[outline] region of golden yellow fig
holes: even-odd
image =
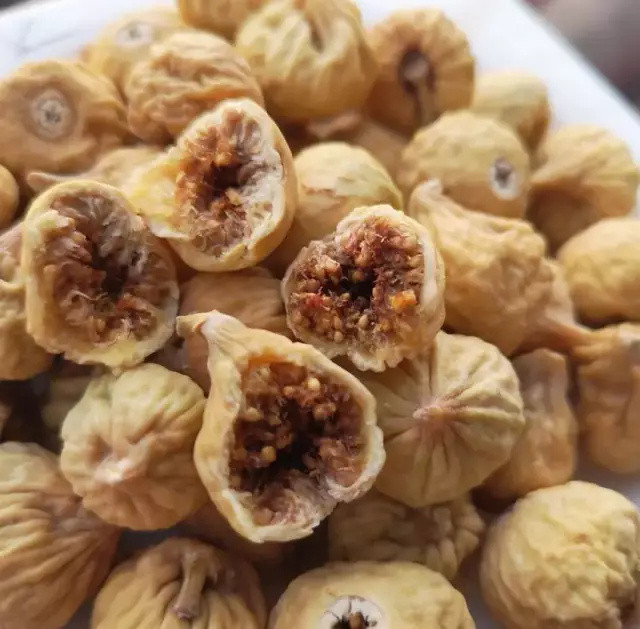
[[[232,40],[238,29],[249,16],[265,4],[268,0],[218,0],[214,2],[207,0],[178,0],[177,4],[182,18],[186,23],[192,26],[217,33]]]

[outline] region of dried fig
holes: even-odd
[[[5,629],[57,629],[64,626],[84,601],[94,593],[108,572],[116,548],[119,531],[85,510],[58,469],[58,457],[33,444],[4,443],[0,447],[0,588],[0,625]]]
[[[124,87],[124,91],[128,104],[128,121],[133,132],[146,142],[165,143],[176,137],[197,117],[215,107],[218,103],[231,98],[249,98],[262,106],[263,100],[260,88],[247,63],[227,41],[214,35],[196,31],[185,31],[175,33],[151,47],[149,54],[133,68]]]
[[[368,102],[368,111],[379,121],[405,134],[411,134],[419,128],[432,122],[446,111],[462,109],[469,106],[473,98],[475,64],[466,35],[439,9],[417,9],[397,11],[372,28],[369,34],[369,40],[380,68],[379,73]]]
[[[431,179],[439,180],[446,195],[469,209],[493,215],[511,218],[523,218],[527,204],[530,171],[529,156],[515,132],[503,123],[465,111],[445,115],[431,125],[420,130],[404,150],[398,176],[398,183],[408,196],[422,182]]]
[[[263,629],[266,621],[265,603],[256,573],[248,563],[206,544],[187,538],[169,538],[120,565],[112,572],[95,601],[91,622],[91,629],[157,629],[161,627],[191,627],[201,629]]]
[[[98,36],[96,40],[84,50],[83,59],[92,70],[109,78],[122,91],[129,73],[134,65],[147,55],[152,45],[179,30],[185,28],[174,8],[158,6],[145,10],[127,14],[106,26]]]
[[[11,224],[16,214],[19,207],[20,193],[17,182],[11,173],[4,167],[0,164],[0,229],[6,227]]]
[[[531,220],[546,237],[552,250],[556,250],[571,237],[601,219],[627,215],[635,205],[640,173],[626,144],[606,130],[591,125],[574,125],[561,128],[548,136],[539,149],[535,162],[537,168],[532,175],[532,196],[528,213]]]
[[[552,271],[545,258],[545,242],[527,222],[468,211],[444,195],[435,182],[428,182],[417,187],[411,198],[408,213],[431,231],[435,244],[443,258],[446,271],[445,303],[446,307],[446,326],[455,332],[477,336],[496,345],[504,354],[510,355],[524,342],[532,328],[533,322],[539,322],[544,307],[549,302],[553,278]]]
[[[524,404],[525,427],[511,454],[509,461],[499,469],[484,483],[483,491],[491,497],[500,500],[510,500],[522,496],[536,489],[565,483],[573,477],[577,456],[577,424],[568,397],[569,380],[567,358],[544,348],[515,358],[513,365],[520,381],[520,389]]]
[[[200,332],[209,343],[209,370],[213,384],[205,411],[203,427],[196,441],[194,455],[197,468],[213,502],[237,532],[253,542],[287,541],[308,536],[338,503],[353,500],[369,489],[384,461],[382,434],[376,425],[375,403],[370,393],[352,376],[311,346],[300,344],[268,331],[248,329],[237,320],[217,312],[179,318],[178,332],[183,336]]]
[[[485,524],[467,495],[443,504],[414,509],[372,490],[362,498],[351,503],[339,505],[329,519],[330,556],[334,560],[359,561],[363,560],[382,561],[410,561],[423,564],[450,580],[454,578],[463,560],[478,547]]]
[[[106,78],[93,73],[83,64],[70,61],[48,60],[25,64],[0,82],[0,161],[16,175],[21,176],[32,170],[65,173],[88,169],[101,153],[122,144],[129,134],[124,106],[113,84]]]
[[[476,629],[462,593],[454,589],[441,575],[415,563],[399,562],[380,563],[363,561],[355,563],[335,563],[310,571],[295,579],[282,595],[270,617],[269,629],[344,629],[374,627],[378,629],[423,629],[427,628],[450,629]]]
[[[238,29],[249,16],[263,6],[267,0],[219,0],[214,3],[209,0],[178,0],[178,6],[182,19],[188,24],[197,28],[211,31],[230,39],[234,38]]]
[[[367,41],[358,7],[350,0],[275,0],[267,3],[244,22],[237,35],[236,48],[247,59],[263,89],[268,110],[275,118],[293,121],[303,121],[332,116],[352,108],[359,108],[365,101],[375,78],[377,67],[373,53]]]
[[[507,461],[524,427],[523,404],[517,377],[509,361],[492,345],[473,337],[450,335],[441,331],[429,351],[382,373],[361,373],[359,378],[376,399],[379,425],[385,436],[386,463],[376,482],[376,488],[386,495],[414,508],[453,500],[480,484],[492,473]]]
[[[291,224],[296,206],[297,194],[293,160],[287,144],[276,125],[258,105],[246,99],[224,101],[213,111],[198,118],[182,135],[177,144],[139,176],[129,196],[156,235],[166,239],[186,264],[199,271],[230,271],[252,266],[260,262],[280,244]]]
[[[420,352],[430,344],[443,322],[444,266],[427,230],[414,221],[388,205],[357,208],[339,223],[335,232],[321,240],[313,241],[301,251],[289,268],[283,282],[282,288],[289,326],[297,337],[318,347],[330,358],[345,355],[360,369],[380,371]]]
[[[588,483],[575,481],[565,485],[538,490],[521,499],[514,508],[490,528],[481,563],[480,578],[484,598],[496,620],[503,626],[512,629],[622,629],[635,612],[640,575],[640,517],[635,506],[623,496],[614,491]]]
[[[53,353],[64,353],[67,358],[79,363],[96,363],[115,368],[135,365],[162,346],[171,336],[178,305],[178,292],[173,261],[161,242],[150,233],[124,196],[116,188],[96,182],[77,180],[54,186],[36,199],[26,216],[23,233],[22,266],[26,283],[27,330],[41,346]]]
[[[274,252],[267,263],[278,275],[282,275],[301,249],[314,240],[320,239],[335,230],[338,224],[355,208],[372,205],[386,204],[401,210],[403,203],[401,194],[385,168],[365,150],[339,142],[315,144],[298,154],[294,160],[298,189],[299,203],[292,225],[283,242]]]
[[[151,530],[171,527],[195,511],[205,502],[206,495],[197,475],[192,456],[195,439],[201,427],[205,401],[203,393],[197,385],[187,377],[154,364],[143,364],[117,375],[107,374],[92,379],[81,400],[67,413],[61,432],[63,443],[60,463],[62,471],[76,493],[82,497],[84,506],[109,523],[138,530]]]
[[[476,114],[497,119],[511,127],[520,137],[531,152],[536,149],[547,131],[551,116],[551,109],[546,85],[537,76],[521,71],[501,71],[487,73],[480,76],[477,81],[471,110]]]
[[[291,334],[287,326],[284,306],[280,293],[280,281],[275,278],[265,269],[255,267],[241,271],[215,274],[199,273],[182,286],[182,299],[179,314],[184,315],[209,312],[215,310],[236,318],[248,327],[267,330],[287,336]],[[184,345],[187,368],[186,373],[208,393],[211,385],[207,364],[208,352],[208,342],[200,335],[190,335],[185,341]]]
[[[578,313],[581,319],[592,324],[600,324],[625,320],[640,321],[640,294],[637,289],[640,282],[640,221],[636,218],[613,218],[599,221],[584,231],[575,235],[560,249],[558,256]]]

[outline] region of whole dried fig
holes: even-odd
[[[0,165],[0,229],[6,227],[11,224],[16,214],[19,207],[20,197],[20,193],[18,185],[14,177],[4,166]]]
[[[192,121],[224,100],[232,98],[250,98],[261,106],[263,102],[261,90],[247,63],[228,42],[217,36],[202,32],[185,30],[171,35],[151,47],[149,54],[132,69],[124,87],[125,96],[128,102],[128,122],[133,132],[146,142],[165,143],[177,137]]]
[[[379,374],[370,372],[359,374],[359,378],[376,399],[379,425],[385,436],[386,463],[376,481],[376,488],[386,495],[414,508],[453,500],[480,484],[492,473],[507,461],[525,425],[522,400],[517,377],[509,361],[493,346],[476,338],[439,332],[430,351]]]
[[[189,626],[200,629],[263,629],[266,621],[266,608],[256,573],[247,562],[201,542],[186,538],[169,538],[120,565],[112,572],[96,599],[91,620],[91,629],[152,629]]]
[[[524,404],[525,427],[511,454],[509,461],[490,476],[483,486],[483,492],[498,500],[509,500],[520,497],[536,489],[565,483],[573,476],[577,458],[577,424],[568,397],[569,378],[567,358],[545,348],[515,358],[513,365],[520,382],[520,389]]]
[[[41,346],[53,353],[64,353],[68,359],[80,363],[96,363],[115,368],[135,365],[162,346],[171,336],[178,307],[178,292],[173,261],[162,243],[150,233],[124,196],[116,188],[96,182],[77,180],[54,186],[38,197],[29,210],[24,223],[21,261],[26,283],[27,330]]]
[[[477,79],[473,101],[470,108],[476,114],[497,119],[511,127],[518,135],[530,151],[535,151],[547,131],[551,116],[551,109],[546,85],[537,76],[521,71],[500,71],[483,74]]]
[[[218,0],[214,2],[207,0],[178,0],[177,4],[182,18],[186,23],[197,28],[211,31],[230,39],[234,38],[238,29],[249,16],[263,6],[268,0]]]
[[[298,206],[291,227],[282,243],[271,256],[267,263],[280,277],[302,248],[334,231],[339,223],[355,208],[385,203],[401,211],[403,204],[401,193],[383,166],[365,150],[339,141],[315,144],[299,153],[294,160],[298,189]]]
[[[197,475],[192,456],[195,439],[201,427],[205,401],[201,389],[186,376],[172,372],[156,364],[143,364],[117,375],[107,374],[92,379],[82,398],[67,414],[61,432],[63,443],[60,463],[62,471],[87,508],[107,522],[137,530],[153,530],[173,526],[199,508],[205,501],[206,495]]]
[[[359,369],[380,371],[420,352],[430,344],[443,322],[444,267],[428,231],[416,222],[387,204],[355,209],[339,223],[335,232],[304,247],[286,272],[282,287],[289,327],[299,339],[314,344],[330,357],[346,355]]]
[[[511,629],[622,629],[634,615],[640,578],[640,516],[635,506],[623,496],[614,491],[588,483],[575,481],[565,485],[537,490],[517,502],[514,508],[490,528],[482,557],[480,579],[484,598],[497,622]]]
[[[0,82],[0,161],[16,175],[22,177],[27,171],[40,170],[56,173],[76,172],[89,168],[100,154],[123,143],[129,134],[124,106],[114,85],[106,78],[94,73],[81,63],[58,60],[48,60],[25,64]]]
[[[439,180],[446,195],[469,209],[493,215],[514,218],[524,218],[529,189],[530,166],[528,154],[515,132],[504,123],[464,111],[444,115],[433,124],[418,131],[403,152],[401,164],[398,173],[398,183],[407,196],[422,182],[432,179]]]
[[[265,4],[262,8],[248,17],[239,30],[236,40],[236,48],[248,61],[262,87],[269,112],[278,119],[301,121],[332,116],[352,108],[359,108],[367,98],[375,77],[377,65],[363,29],[360,13],[353,0],[275,0]]]
[[[536,169],[531,177],[532,195],[528,212],[529,218],[546,237],[553,252],[571,237],[601,219],[627,215],[634,206],[638,185],[640,181],[640,173],[626,144],[608,131],[591,125],[575,125],[564,127],[549,135],[540,147],[535,160]]]
[[[291,153],[280,131],[263,109],[249,99],[226,100],[212,112],[205,114],[193,122],[172,148],[138,176],[129,193],[130,198],[156,235],[166,239],[186,264],[199,271],[231,271],[253,266],[261,261],[280,244],[292,222],[297,200],[295,175]]]
[[[57,457],[34,444],[3,443],[0,447],[0,569],[0,625],[5,629],[56,629],[65,626],[82,603],[96,591],[109,570],[119,537],[119,530],[86,511],[59,470]]]
[[[444,112],[469,107],[473,96],[475,64],[466,35],[439,9],[417,9],[397,11],[372,28],[369,34],[369,40],[380,68],[367,105],[368,110],[377,120],[405,134],[411,134],[419,128],[432,122]]]
[[[203,427],[197,438],[194,454],[196,466],[213,502],[237,532],[253,542],[287,541],[308,536],[338,503],[353,500],[370,488],[384,461],[382,435],[376,423],[374,398],[357,379],[333,363],[317,350],[268,331],[249,329],[237,320],[217,312],[178,318],[178,331],[182,336],[201,333],[209,343],[209,370],[213,385],[206,406]]]
[[[496,345],[504,354],[510,355],[525,341],[535,322],[539,322],[544,308],[549,301],[553,278],[552,271],[545,258],[545,242],[527,222],[468,211],[444,195],[435,182],[427,182],[416,189],[410,200],[408,214],[431,231],[435,244],[443,259],[446,270],[445,292],[446,326],[455,332],[477,336]]]
[[[415,563],[401,562],[382,563],[362,561],[355,563],[335,563],[310,571],[295,579],[280,598],[270,617],[269,629],[343,629],[374,627],[378,629],[423,629],[430,627],[441,629],[476,629],[467,607],[464,597],[439,574]]]
[[[351,503],[339,505],[329,519],[329,533],[330,557],[334,560],[357,561],[410,561],[423,564],[450,580],[454,578],[463,560],[478,547],[484,528],[484,522],[467,495],[443,504],[414,509],[372,490],[363,497]]]

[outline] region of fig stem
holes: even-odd
[[[207,563],[202,557],[190,557],[186,557],[183,563],[183,578],[180,590],[175,602],[172,607],[172,611],[179,619],[192,621],[199,615],[200,599],[208,574],[208,567]]]
[[[405,54],[400,66],[400,74],[406,88],[411,94],[415,100],[416,120],[419,126],[423,126],[432,122],[437,116],[437,112],[433,101],[432,88],[433,79],[428,58],[422,52],[415,50],[411,50]]]

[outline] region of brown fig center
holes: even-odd
[[[490,180],[491,188],[498,197],[508,199],[518,197],[519,191],[518,176],[512,164],[504,158],[498,158],[493,163],[490,170]]]
[[[401,59],[398,69],[399,79],[404,89],[414,101],[415,113],[415,122],[417,127],[427,125],[438,116],[434,99],[434,93],[435,79],[432,66],[427,56],[421,51],[417,49],[409,49]]]
[[[386,625],[384,621],[384,617],[380,608],[372,602],[359,596],[344,596],[334,601],[329,609],[325,612],[320,620],[319,629],[366,629],[371,628],[382,629],[386,629]]]

